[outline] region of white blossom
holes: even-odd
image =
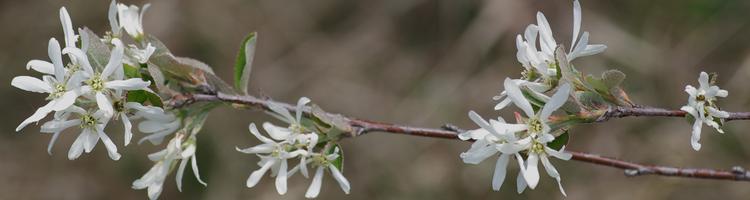
[[[702,126],[704,123],[716,129],[720,133],[724,133],[717,121],[729,117],[729,113],[725,111],[721,111],[716,104],[717,97],[728,97],[728,91],[721,89],[717,86],[712,86],[709,82],[709,75],[705,72],[701,72],[699,78],[699,89],[687,84],[684,91],[689,94],[688,105],[682,107],[681,110],[685,111],[695,119],[693,126],[691,141],[691,144],[694,150],[698,151],[701,147],[700,140]]]
[[[150,4],[145,4],[141,10],[137,6],[133,5],[128,6],[124,4],[119,3],[115,6],[115,1],[113,0],[110,5],[110,9],[108,13],[109,20],[112,28],[112,32],[114,36],[120,36],[120,28],[124,29],[132,38],[139,39],[143,37],[142,19],[145,12],[150,6]],[[113,10],[116,9],[116,12]]]
[[[182,119],[170,112],[166,112],[161,108],[150,106],[144,106],[140,107],[136,106],[132,108],[137,111],[134,116],[145,119],[138,124],[138,129],[140,132],[148,134],[148,136],[144,137],[139,140],[139,144],[145,141],[148,141],[155,145],[161,143],[165,137],[177,131],[182,126]]]
[[[85,53],[76,48],[65,48],[62,52],[70,54],[76,57],[81,61],[84,76],[87,80],[84,82],[87,84],[81,87],[81,92],[91,98],[96,100],[98,106],[102,111],[109,116],[114,115],[114,111],[112,98],[114,92],[119,91],[145,90],[150,91],[149,86],[151,83],[140,78],[132,78],[124,80],[121,73],[123,69],[122,62],[124,47],[120,40],[115,38],[111,41],[115,46],[112,52],[108,63],[102,71],[95,71],[89,63]]]
[[[79,74],[74,74],[67,77],[68,70],[64,68],[60,47],[58,42],[53,38],[49,40],[48,52],[51,62],[36,60],[32,60],[27,65],[27,67],[47,75],[44,75],[42,80],[28,76],[18,76],[13,79],[11,85],[20,89],[32,92],[41,93],[49,93],[47,99],[50,100],[46,105],[36,110],[34,114],[22,122],[15,130],[19,131],[27,125],[31,123],[37,122],[45,117],[52,111],[60,111],[68,108],[73,105],[78,97],[81,93],[80,88],[80,84],[84,78]]]
[[[110,119],[103,111],[99,110],[95,112],[88,111],[78,106],[72,106],[61,112],[59,115],[56,114],[55,120],[49,121],[42,126],[41,132],[50,133],[54,133],[53,137],[48,148],[49,151],[60,132],[68,128],[78,125],[82,131],[72,145],[68,153],[68,158],[71,160],[77,159],[83,152],[90,153],[99,141],[101,139],[105,146],[111,159],[118,160],[121,156],[117,151],[117,147],[107,135],[104,131],[105,128]],[[71,114],[78,115],[77,119],[68,120]]]
[[[502,118],[495,120],[490,120],[489,123],[483,119],[473,111],[469,111],[469,117],[482,128],[473,130],[459,134],[459,139],[466,140],[475,140],[470,149],[466,152],[459,154],[466,164],[477,164],[489,157],[494,155],[499,152],[500,154],[496,163],[492,183],[493,190],[498,191],[501,187],[505,178],[508,163],[511,156],[514,156],[518,162],[521,172],[525,171],[523,160],[519,152],[524,149],[517,148],[513,145],[518,141],[515,133],[527,129],[526,124],[506,124]]]
[[[150,170],[139,179],[135,180],[132,184],[133,189],[146,189],[150,200],[157,199],[163,188],[163,184],[166,178],[170,174],[170,169],[179,163],[175,177],[178,190],[181,191],[182,185],[182,176],[189,160],[192,164],[192,169],[198,182],[205,186],[207,185],[200,177],[197,165],[197,161],[195,156],[196,148],[194,140],[185,142],[183,141],[184,137],[182,134],[179,134],[169,142],[166,149],[153,153],[148,156],[150,160],[156,162]]]
[[[517,58],[524,68],[524,78],[517,80],[517,84],[524,87],[528,87],[530,91],[539,94],[551,89],[555,86],[550,84],[556,80],[557,72],[557,62],[554,53],[558,45],[554,38],[550,25],[543,13],[537,12],[537,24],[532,24],[527,27],[522,35],[518,34],[516,38]],[[581,27],[581,7],[579,1],[575,0],[573,14],[573,34],[571,43],[572,47],[569,51],[566,56],[568,60],[563,62],[570,62],[576,58],[601,53],[606,49],[606,46],[601,44],[588,44],[589,40],[589,33],[584,31],[582,35],[579,34]],[[501,94],[493,98],[500,101],[494,109],[500,110],[509,104],[509,100],[506,98],[507,92],[501,92]]]
[[[276,141],[261,135],[254,123],[249,125],[250,132],[259,140],[264,143],[259,145],[244,149],[237,148],[238,151],[248,154],[255,154],[262,159],[257,163],[261,168],[252,172],[247,180],[246,185],[249,188],[255,187],[265,173],[270,169],[272,170],[271,176],[276,178],[275,185],[279,194],[285,194],[287,190],[288,159],[294,158],[302,154],[306,154],[308,152],[300,149],[294,150],[294,144],[289,142],[289,140]],[[265,129],[274,138],[289,138],[289,132],[283,133],[285,132],[276,133],[275,137],[270,133],[275,130]]]
[[[339,169],[334,165],[334,161],[339,157],[339,149],[335,148],[333,153],[327,155],[319,154],[315,154],[311,156],[312,158],[308,162],[317,167],[311,184],[306,192],[305,197],[308,198],[315,198],[319,195],[325,170],[328,169],[331,173],[333,177],[338,183],[340,187],[344,192],[346,194],[350,194],[351,186],[349,182],[343,175]]]

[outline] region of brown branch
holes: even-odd
[[[621,169],[623,169],[626,176],[653,175],[693,178],[744,181],[750,181],[750,173],[741,167],[736,166],[729,170],[706,169],[696,168],[681,168],[665,166],[646,165],[587,153],[566,150],[573,155],[572,160]],[[345,121],[355,128],[352,135],[358,135],[370,132],[384,132],[398,134],[459,140],[457,134],[465,131],[453,125],[446,125],[441,129],[424,128],[379,122],[344,117]],[[264,110],[269,110],[269,104],[274,103],[282,106],[291,111],[296,113],[296,107],[285,103],[249,96],[241,96],[218,93],[219,94],[198,94],[182,96],[169,104],[173,107],[181,107],[197,102],[224,102],[238,104]],[[680,117],[686,114],[682,111],[678,111],[655,108],[615,108],[605,113],[605,119],[632,116],[657,116]],[[732,113],[731,119],[750,119],[750,113]],[[305,115],[312,115],[311,107],[305,107]],[[331,115],[337,114],[325,113]]]
[[[659,116],[664,117],[684,117],[688,113],[681,110],[669,110],[661,108],[645,107],[615,107],[609,109],[596,120],[596,122],[600,122],[607,121],[612,118],[635,117],[655,117]],[[724,119],[728,121],[735,120],[750,120],[750,112],[730,112],[728,118]]]

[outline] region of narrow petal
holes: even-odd
[[[48,142],[48,146],[47,151],[49,155],[52,155],[51,151],[55,143],[61,132],[54,132],[52,137],[49,143]]]
[[[252,172],[247,181],[246,184],[247,187],[250,188],[254,187],[259,182],[262,177],[266,172],[275,162],[275,159],[274,161],[270,161],[263,164],[263,166],[259,169],[253,172]]]
[[[53,64],[49,62],[40,60],[32,60],[28,62],[26,66],[27,70],[32,69],[38,72],[45,74],[54,75],[55,73],[55,69]]]
[[[700,87],[699,88],[704,90],[710,87],[709,81],[709,77],[707,73],[705,72],[701,72],[699,76],[699,83]]]
[[[119,80],[109,81],[104,84],[105,87],[110,89],[121,90],[126,90],[130,91],[135,90],[146,90],[151,83],[140,78],[130,78],[132,79],[123,80]]]
[[[104,133],[102,129],[98,129],[97,132],[100,139],[101,137],[101,139],[107,150],[110,158],[113,160],[119,160],[121,156],[117,151],[117,147],[116,146],[110,138]]]
[[[522,109],[527,116],[534,116],[534,112],[530,104],[526,98],[524,96],[519,88],[510,78],[506,78],[504,85],[506,92],[508,92],[508,95],[515,105]]]
[[[300,170],[302,175],[306,178],[309,178],[309,175],[307,165],[307,158],[306,156],[302,156],[300,162],[300,164],[298,166]]]
[[[108,97],[106,97],[102,92],[98,92],[94,95],[96,96],[96,101],[99,109],[103,111],[105,115],[106,116],[110,117],[114,114],[114,110],[110,101]]]
[[[16,128],[16,132],[20,131],[22,129],[29,124],[36,122],[37,122],[45,117],[51,112],[52,112],[52,108],[55,103],[53,100],[52,102],[50,102],[44,106],[37,109],[31,116],[26,119]]]
[[[475,112],[473,110],[469,112],[469,116],[471,120],[485,130],[497,136],[497,137],[501,137],[501,134],[494,129],[491,125]]]
[[[192,169],[194,173],[194,175],[199,183],[205,186],[207,186],[207,183],[202,180],[200,175],[199,172],[197,161],[195,154],[193,154],[193,156],[189,159],[191,159]]]
[[[276,144],[276,142],[266,137],[261,135],[256,126],[254,123],[252,123],[249,125],[249,129],[252,134],[262,142],[265,143]]]
[[[584,50],[577,54],[577,57],[583,57],[598,54],[606,50],[607,48],[607,46],[602,44],[594,44],[592,45],[587,45]]]
[[[33,77],[27,76],[17,76],[12,79],[11,85],[15,87],[26,91],[40,93],[51,93],[54,91],[52,87],[50,87],[50,85],[43,81],[39,79]]]
[[[282,116],[283,116],[284,121],[291,124],[292,123],[293,123],[295,118],[291,115],[287,109],[275,103],[270,103],[269,106],[270,109],[274,112]]]
[[[279,141],[286,140],[292,134],[291,130],[290,130],[286,128],[276,126],[268,122],[263,122],[263,127],[271,138],[272,138]]]
[[[551,148],[545,146],[545,149],[546,153],[559,159],[564,160],[569,160],[572,158],[572,154],[565,152],[564,151],[565,146],[564,146],[558,151]]]
[[[244,149],[236,148],[237,151],[248,154],[255,154],[270,153],[274,150],[275,146],[275,145],[265,143],[267,144],[262,144],[248,148]]]
[[[539,155],[534,153],[530,153],[528,156],[526,166],[526,172],[524,175],[526,181],[528,185],[531,189],[534,189],[537,185],[539,181],[540,178],[538,168]]]
[[[336,180],[341,188],[344,192],[345,194],[349,194],[350,192],[351,187],[349,182],[342,174],[339,170],[340,169],[336,168],[334,165],[330,165],[328,166],[332,174],[334,179]]]
[[[563,106],[564,104],[567,100],[570,93],[571,88],[570,84],[566,83],[564,83],[558,90],[550,99],[544,106],[542,110],[541,109],[540,119],[544,121],[547,121],[551,114],[556,110]]]
[[[314,198],[318,196],[321,188],[324,167],[319,167],[316,171],[315,175],[311,184],[306,192],[305,197],[308,198]]]
[[[175,175],[176,184],[177,184],[178,191],[182,192],[182,180],[184,172],[185,169],[188,161],[187,159],[183,159],[180,163],[177,171]]]
[[[60,17],[61,23],[63,27],[63,30],[65,38],[66,47],[75,47],[75,44],[77,40],[76,37],[75,33],[73,29],[71,19],[65,7],[60,8]]]
[[[299,99],[297,105],[296,117],[296,121],[297,123],[301,123],[301,119],[302,115],[305,105],[311,101],[310,99],[306,97],[303,97]]]
[[[51,38],[49,42],[48,51],[49,56],[52,62],[54,67],[54,71],[55,79],[60,80],[64,80],[65,70],[64,72],[64,67],[62,59],[62,55],[60,46],[57,40],[53,38]]]
[[[76,138],[76,139],[71,146],[71,147],[68,153],[68,159],[70,160],[74,160],[76,159],[83,153],[84,149],[84,144],[86,139],[86,135],[82,133]]]
[[[581,25],[581,6],[579,1],[575,0],[573,3],[574,6],[573,11],[573,19],[574,17],[573,26],[573,32],[571,45],[577,44],[576,43],[576,41],[580,31]],[[572,53],[572,48],[571,51]]]
[[[494,173],[492,181],[492,186],[493,190],[498,191],[501,187],[505,178],[507,165],[509,161],[509,157],[508,154],[503,154],[499,156],[497,161],[495,167]]]
[[[125,113],[121,113],[121,120],[123,121],[124,129],[124,146],[127,146],[130,142],[132,138],[132,125],[130,121],[130,120]]]
[[[67,47],[61,52],[66,54],[71,55],[76,58],[76,62],[83,68],[84,72],[88,74],[88,75],[92,75],[95,73],[85,53],[80,49],[73,47]],[[56,69],[56,73],[57,73],[57,69],[58,67],[54,60],[53,61],[53,65],[54,63]],[[60,60],[60,67],[62,67],[62,60]],[[62,79],[57,79],[60,80],[64,80]]]
[[[67,91],[61,96],[55,100],[55,105],[51,108],[55,111],[61,111],[73,106],[76,100],[79,96],[78,91]]]
[[[123,70],[122,63],[122,59],[124,51],[122,42],[119,39],[115,38],[111,40],[115,47],[113,49],[111,53],[110,58],[108,63],[103,70],[101,76],[102,78],[106,78],[110,76],[116,70]]]
[[[285,194],[287,191],[287,167],[288,167],[286,158],[281,160],[281,161],[279,170],[275,180],[275,185],[278,193],[281,195]]]
[[[108,14],[108,19],[110,23],[112,33],[114,34],[112,35],[119,35],[120,33],[120,26],[117,19],[117,5],[116,0],[112,0],[109,7]]]
[[[524,191],[527,186],[527,184],[524,177],[522,172],[519,172],[517,176],[516,182],[517,184],[517,193],[520,194]]]
[[[692,146],[695,151],[699,151],[701,147],[701,145],[699,142],[701,134],[702,124],[703,123],[699,120],[696,120],[693,125],[692,135],[691,140],[691,144]]]

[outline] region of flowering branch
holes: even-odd
[[[613,118],[636,117],[685,117],[688,113],[682,110],[670,110],[662,108],[646,107],[640,106],[638,107],[615,107],[609,109],[596,120],[596,122],[602,122],[607,121]],[[728,121],[735,120],[750,120],[750,112],[729,112],[729,117],[723,118]]]
[[[723,180],[750,181],[750,173],[738,166],[733,167],[732,170],[727,170],[696,168],[683,168],[642,164],[581,152],[566,150],[566,152],[572,154],[572,160],[625,170],[625,176],[653,175]],[[371,132],[382,132],[415,136],[451,139],[459,139],[458,134],[466,131],[453,125],[448,124],[439,129],[417,127],[358,119],[342,116],[348,124],[355,128],[350,136],[356,136]],[[259,109],[270,111],[269,105],[274,104],[280,105],[292,112],[296,112],[297,108],[292,105],[267,99],[263,99],[247,95],[242,96],[217,93],[215,94],[193,94],[184,95],[180,102],[170,102],[171,106],[181,107],[194,102],[221,102],[237,104]],[[662,116],[681,117],[685,115],[685,111],[674,111],[657,108],[615,108],[610,111],[608,117],[647,116]],[[747,113],[732,113],[738,119],[747,119]],[[303,107],[304,115],[312,115],[311,107]],[[331,116],[341,116],[340,114],[326,113]]]

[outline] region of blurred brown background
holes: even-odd
[[[519,77],[520,67],[515,58],[515,36],[535,21],[535,13],[541,9],[550,20],[557,41],[569,46],[572,29],[572,5],[570,1],[513,0],[391,0],[379,1],[319,0],[274,0],[240,1],[161,0],[153,2],[145,17],[145,32],[158,36],[177,55],[196,58],[212,65],[219,75],[229,80],[239,42],[250,31],[260,31],[260,40],[251,81],[252,90],[290,103],[305,95],[328,110],[368,119],[434,127],[450,122],[465,128],[475,128],[465,113],[474,109],[487,118],[496,116],[491,99],[500,89],[504,77]],[[719,72],[721,86],[730,91],[730,97],[721,103],[726,110],[749,111],[750,45],[750,2],[734,0],[608,1],[599,2],[583,0],[583,30],[590,31],[592,43],[604,43],[610,47],[602,55],[577,59],[575,63],[581,71],[597,74],[607,69],[618,69],[629,74],[625,86],[634,101],[641,104],[677,108],[686,102],[685,84],[696,84],[700,70]],[[110,29],[106,17],[109,1],[7,1],[0,1],[0,66],[3,70],[0,105],[6,113],[0,117],[0,199],[146,199],[146,190],[130,190],[131,182],[145,173],[152,164],[144,155],[162,148],[146,144],[121,147],[122,130],[117,122],[108,133],[117,143],[124,158],[117,162],[109,160],[102,146],[74,161],[67,161],[67,151],[78,132],[65,132],[49,157],[45,150],[51,135],[38,134],[38,126],[30,126],[18,134],[12,130],[43,103],[43,96],[24,92],[9,86],[13,76],[37,74],[23,69],[29,59],[47,59],[46,47],[49,37],[63,38],[57,9],[66,5],[76,27],[87,26],[100,33]],[[330,176],[325,177],[321,199],[563,199],[552,179],[544,175],[538,189],[519,195],[515,193],[516,166],[512,167],[501,192],[490,190],[495,158],[478,165],[463,164],[457,155],[469,148],[470,143],[377,133],[342,142],[346,152],[345,175],[352,183],[352,193],[345,196]],[[726,135],[704,127],[701,152],[694,152],[689,145],[690,125],[677,118],[630,118],[574,127],[569,149],[591,152],[647,163],[690,167],[729,168],[735,164],[750,168],[750,136],[747,132],[748,122],[731,122],[725,127]],[[185,192],[177,192],[173,176],[168,177],[161,199],[302,199],[310,181],[297,176],[290,180],[290,190],[286,196],[277,195],[272,180],[265,176],[257,188],[244,188],[245,180],[256,167],[257,158],[236,152],[234,146],[246,147],[258,143],[246,130],[247,124],[273,120],[261,113],[221,107],[215,111],[200,135],[198,157],[202,176],[210,185],[205,188],[195,182],[188,169],[184,182]],[[620,170],[583,163],[554,160],[570,199],[746,199],[750,194],[750,183],[645,176],[627,179]],[[144,1],[127,1],[123,3],[142,5]]]

